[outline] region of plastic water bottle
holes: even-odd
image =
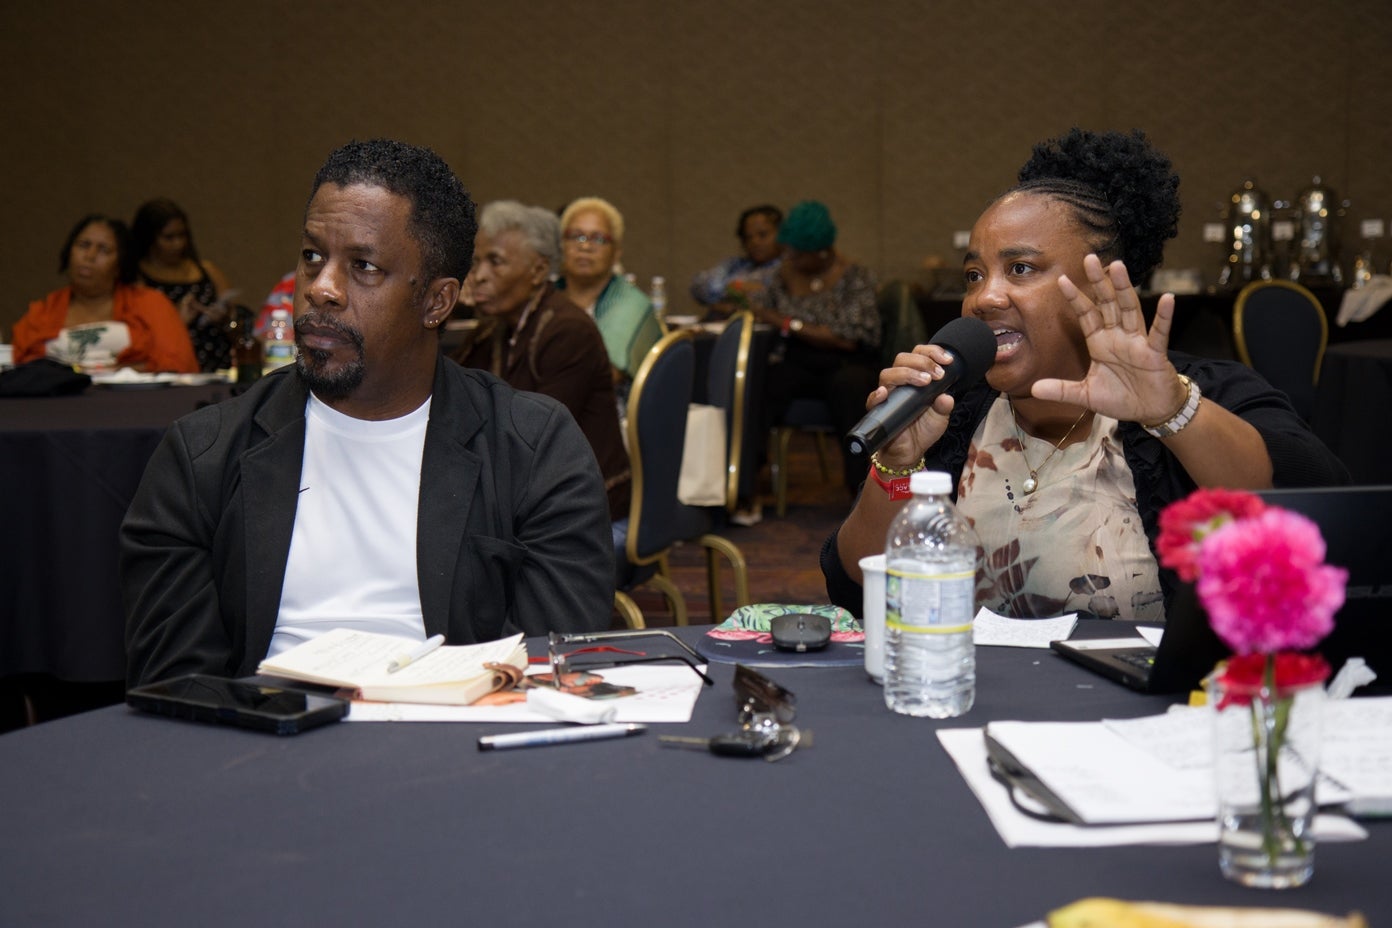
[[[654,314],[658,320],[665,321],[667,299],[665,289],[665,277],[655,275],[652,279],[650,298]]]
[[[264,336],[263,369],[265,373],[294,362],[295,358],[294,334],[291,324],[291,313],[285,309],[277,309],[272,312],[269,324]]]
[[[975,692],[975,653],[972,635],[978,543],[974,532],[950,503],[951,477],[943,472],[918,472],[911,476],[910,488],[914,496],[890,525],[886,545],[886,624],[884,666],[884,694],[887,707],[901,714],[942,718],[961,716],[973,706]]]

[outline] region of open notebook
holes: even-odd
[[[1336,673],[1349,656],[1362,656],[1377,674],[1376,689],[1392,692],[1392,485],[1376,486],[1269,490],[1258,493],[1266,502],[1307,516],[1318,525],[1327,545],[1326,562],[1349,570],[1346,604],[1335,617],[1335,629],[1318,647]],[[1150,647],[1140,637],[1053,642],[1053,650],[1101,674],[1144,692],[1169,693],[1192,689],[1229,652],[1212,631],[1191,584],[1178,589],[1168,611],[1164,635],[1158,647]]]

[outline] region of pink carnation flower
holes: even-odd
[[[1323,564],[1325,545],[1316,525],[1301,515],[1270,507],[1255,517],[1235,520],[1206,536],[1200,546],[1198,562],[1202,567],[1196,588],[1215,632],[1236,654],[1269,653],[1285,649],[1310,649],[1333,628],[1333,616],[1343,604],[1347,571]]]

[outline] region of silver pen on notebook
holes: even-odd
[[[443,645],[446,637],[441,633],[431,637],[415,648],[408,652],[397,657],[388,665],[387,672],[394,673],[429,654]]]

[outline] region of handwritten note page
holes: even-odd
[[[1041,822],[1024,816],[1011,806],[1007,790],[990,777],[981,729],[939,730],[938,736],[1008,846],[1089,846],[1213,842],[1213,717],[1207,708],[1174,706],[1163,715],[1092,723],[1058,723],[992,722],[989,727],[993,736],[1088,822],[1154,821],[1161,824],[1111,824],[1080,826]],[[1320,803],[1341,803],[1354,815],[1392,815],[1392,697],[1332,700],[1327,703],[1321,761]],[[1367,833],[1343,815],[1320,814],[1315,822],[1316,835],[1322,841],[1362,839]]]
[[[1216,815],[1216,800],[1212,773],[1203,769],[1179,769],[1158,763],[1152,755],[1128,742],[1100,723],[1033,723],[1005,721],[988,724],[990,735],[1044,783],[1088,824],[1109,824],[1210,819]]]
[[[1011,805],[1008,790],[992,778],[987,765],[987,753],[981,728],[939,729],[937,733],[940,742],[981,804],[1004,843],[1009,847],[1094,847],[1128,845],[1163,845],[1213,843],[1217,836],[1217,826],[1214,820],[1129,825],[1085,826],[1043,821],[1026,816]],[[1341,841],[1366,839],[1368,833],[1344,816],[1321,814],[1315,821],[1315,833],[1318,841]]]
[[[1054,619],[1013,619],[1000,615],[982,607],[976,615],[973,624],[973,640],[976,645],[1018,647],[1048,649],[1051,641],[1067,639],[1078,622],[1076,614],[1068,614]]]
[[[1101,724],[1136,748],[1149,754],[1156,760],[1168,766],[1180,769],[1211,769],[1213,762],[1213,719],[1208,709],[1176,705],[1164,714],[1123,720],[1104,719]]]
[[[1330,700],[1326,705],[1320,765],[1321,771],[1354,794],[1348,808],[1356,815],[1392,815],[1392,697]]]

